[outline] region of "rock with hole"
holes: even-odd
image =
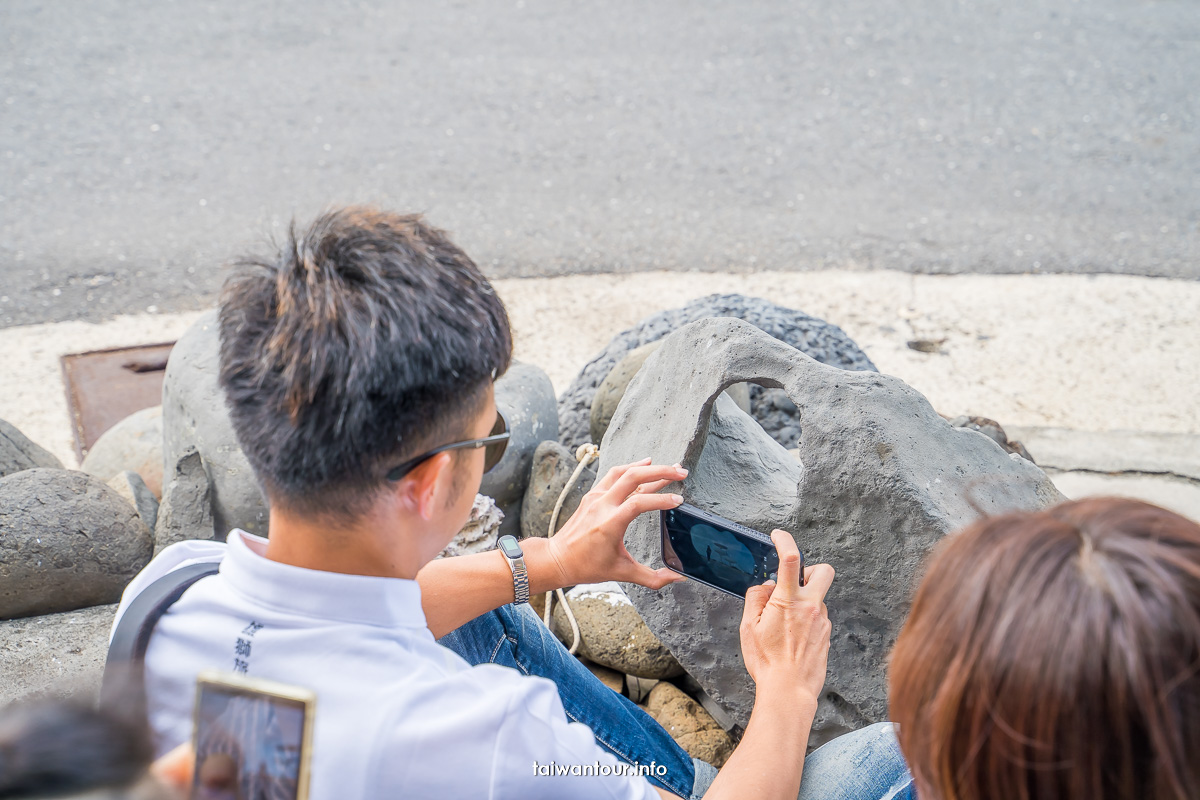
[[[886,716],[885,659],[902,622],[922,559],[941,537],[986,513],[1041,508],[1063,499],[1040,468],[973,431],[953,428],[933,410],[926,398],[897,378],[866,371],[850,371],[824,365],[742,321],[710,318],[686,326],[670,336],[648,360],[629,387],[602,443],[600,471],[648,455],[657,463],[681,463],[691,471],[685,482],[666,487],[696,505],[760,531],[789,530],[810,564],[826,561],[838,574],[827,600],[833,630],[828,677],[812,736],[813,745]],[[743,601],[693,582],[682,582],[654,591],[628,584],[625,589],[648,626],[706,691],[744,727],[754,701],[754,688],[741,660],[738,630]],[[757,383],[783,391],[796,406],[804,427],[797,460],[721,392],[738,381]],[[625,541],[633,557],[653,567],[662,566],[658,516],[646,513],[629,526]]]
[[[633,327],[616,335],[603,350],[588,363],[559,399],[559,440],[571,449],[589,441],[592,406],[597,389],[618,363],[634,349],[661,339],[689,323],[705,318],[734,318],[743,320],[822,363],[848,370],[875,371],[874,365],[862,350],[837,326],[794,309],[783,307],[764,299],[729,294],[712,295],[692,301],[682,308],[669,310],[650,316]],[[773,402],[782,393],[777,390],[752,387],[750,402],[753,414],[768,433],[786,447],[793,447],[800,434],[795,410]]]

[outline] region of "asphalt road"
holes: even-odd
[[[496,277],[671,268],[711,270],[886,268],[926,272],[1112,272],[1200,278],[1200,8],[1194,0],[1061,0],[732,2],[728,3],[535,0],[387,3],[106,1],[75,3],[4,0],[0,16],[0,325],[194,307],[214,300],[224,260],[328,206],[360,201],[427,213]]]

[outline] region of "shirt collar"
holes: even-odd
[[[219,571],[235,590],[251,599],[273,608],[322,619],[389,627],[428,628],[421,604],[420,586],[415,580],[356,575],[307,569],[273,561],[264,556],[268,540],[235,528],[227,537],[228,549]]]

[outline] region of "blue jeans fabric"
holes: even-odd
[[[507,605],[483,615],[438,640],[472,664],[495,663],[517,669],[525,674],[547,678],[556,683],[567,717],[590,727],[598,745],[625,763],[666,765],[666,775],[650,777],[651,782],[689,800],[701,798],[717,774],[711,765],[691,758],[652,717],[637,705],[603,685],[578,659],[570,655],[527,604]],[[916,798],[890,723],[883,723],[840,737],[815,751],[806,759],[799,800],[908,800]]]

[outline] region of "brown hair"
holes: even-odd
[[[890,673],[890,705],[900,744],[923,800],[1104,800],[1119,798],[1178,800],[1200,798],[1200,525],[1170,511],[1139,501],[1105,498],[1066,503],[1037,513],[1017,513],[983,520],[946,539],[931,559],[893,654]]]

